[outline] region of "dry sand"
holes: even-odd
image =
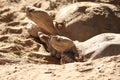
[[[34,38],[29,35],[25,28],[30,21],[25,15],[25,6],[28,5],[33,5],[37,7],[41,7],[44,9],[50,10],[57,6],[57,5],[61,6],[63,4],[58,2],[56,5],[54,3],[51,7],[50,4],[50,2],[46,0],[35,0],[37,1],[31,0],[0,0],[0,80],[120,80],[120,55],[108,57],[101,58],[93,61],[91,62],[83,62],[71,63],[63,65],[59,65],[59,60],[56,59],[50,56],[50,53],[46,52],[45,48],[43,46],[39,40]],[[55,0],[51,0],[52,2],[57,1]],[[61,2],[63,1],[65,0],[61,0]],[[66,3],[62,2],[65,4],[68,4]],[[100,0],[102,1],[104,0]]]

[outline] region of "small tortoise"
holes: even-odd
[[[120,22],[119,14],[116,12],[119,12],[119,10],[116,6],[109,4],[102,3],[86,2],[76,2],[78,3],[71,4],[59,10],[56,14],[54,20],[49,14],[49,13],[44,10],[32,7],[27,7],[26,9],[27,17],[37,24],[37,26],[30,26],[33,28],[28,27],[28,32],[29,30],[30,34],[36,37],[38,37],[37,33],[40,31],[48,35],[59,35],[67,37],[73,40],[85,41],[86,40],[92,37],[101,33],[111,32],[115,32],[116,33],[120,32],[120,26],[119,28],[120,23],[117,22]]]
[[[39,32],[38,34],[41,41],[42,41],[47,44],[48,48],[48,51],[50,51],[52,55],[58,58],[60,58],[60,64],[68,63],[69,62],[80,61],[81,59],[81,62],[83,58],[82,54],[82,50],[78,50],[75,45],[73,41],[70,39],[66,37],[57,35],[53,35],[49,36],[43,33]]]

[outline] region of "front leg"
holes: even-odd
[[[81,62],[86,61],[84,54],[84,50],[78,50],[78,57],[75,57],[78,62]]]
[[[76,47],[73,47],[72,49],[75,54],[74,58],[75,56],[75,61],[79,62],[84,61],[84,49],[79,50],[78,51]]]
[[[66,63],[64,61],[64,56],[62,51],[61,56],[60,63],[61,65]]]

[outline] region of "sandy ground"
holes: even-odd
[[[99,59],[97,60],[92,62],[78,63],[71,63],[63,65],[47,64],[17,64],[1,65],[0,68],[0,80],[119,80],[120,78],[120,56],[112,56],[114,57],[110,57]]]
[[[50,53],[46,52],[45,48],[43,46],[39,40],[34,38],[29,35],[25,28],[30,21],[25,15],[25,6],[32,5],[37,6],[35,7],[40,7],[44,9],[51,10],[55,8],[59,5],[59,6],[63,5],[64,2],[65,5],[68,3],[65,3],[64,0],[61,0],[61,2],[63,1],[63,3],[58,3],[52,5],[51,6],[49,1],[41,0],[42,1],[38,0],[34,1],[35,0],[0,0],[0,80],[120,80],[120,55],[113,56],[109,57],[106,57],[95,60],[91,62],[82,62],[72,63],[61,65],[59,65],[59,60],[56,59],[50,56]],[[50,0],[54,2],[57,0]],[[106,0],[105,0],[106,2],[108,1]],[[100,0],[102,1],[104,0]]]

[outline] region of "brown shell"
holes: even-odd
[[[118,15],[119,10],[116,6],[109,4],[100,3],[98,4],[99,3],[87,2],[78,2],[80,3],[75,3],[67,6],[61,9],[60,10],[56,15],[55,19],[54,21],[58,24],[54,27],[56,27],[59,33],[60,34],[70,38],[70,39],[75,40],[83,41],[88,39],[98,34],[108,32],[120,32],[119,30],[120,30],[119,26],[117,25],[120,25],[120,23],[117,23],[120,21],[119,14]],[[62,24],[63,23],[65,24]]]

